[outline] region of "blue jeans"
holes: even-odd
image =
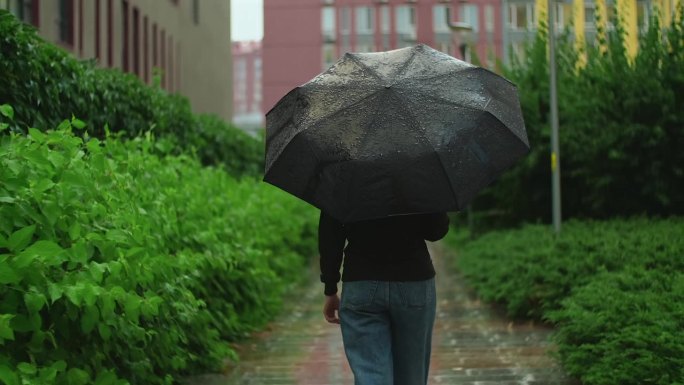
[[[435,282],[433,278],[424,281],[387,282],[383,281],[353,281],[343,283],[339,314],[345,352],[355,379],[355,385],[423,385],[427,383],[431,349],[431,341],[436,309]]]

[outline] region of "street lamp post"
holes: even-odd
[[[451,16],[450,9],[451,8],[447,7],[446,16],[446,22],[454,37],[457,33],[462,35],[473,31],[473,27],[471,24],[464,22],[456,22],[452,21]],[[470,204],[466,207],[467,219],[467,225],[470,232],[471,238],[473,234],[473,221],[472,208]],[[467,47],[466,45],[461,54],[464,60],[466,59],[466,51]],[[465,40],[460,38],[458,42],[462,44],[461,40]]]
[[[550,82],[550,104],[551,126],[551,159],[552,181],[552,213],[553,227],[557,235],[561,230],[561,202],[560,179],[560,160],[559,149],[558,126],[557,82],[556,71],[555,34],[555,20],[556,4],[554,0],[548,0],[548,8],[549,54],[550,58],[549,62]]]

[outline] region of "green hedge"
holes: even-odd
[[[66,116],[74,115],[86,122],[89,136],[104,139],[106,125],[113,132],[123,132],[126,137],[134,137],[151,130],[158,136],[173,139],[177,149],[187,152],[196,152],[204,165],[222,165],[235,175],[259,175],[263,168],[263,143],[214,116],[194,115],[187,99],[179,95],[170,95],[158,86],[148,86],[131,74],[125,74],[118,70],[97,68],[93,62],[78,61],[62,49],[42,40],[32,27],[22,23],[5,10],[0,10],[0,95],[0,104],[10,104],[16,109],[12,130],[25,133],[29,127],[45,128],[54,127]]]
[[[684,218],[650,220],[642,219],[595,221],[571,221],[564,224],[563,233],[557,237],[548,226],[528,225],[520,229],[490,232],[470,242],[464,237],[452,241],[459,249],[457,267],[484,300],[501,303],[512,317],[533,317],[555,323],[560,357],[568,372],[578,377],[586,384],[671,384],[684,381],[684,305]]]
[[[57,130],[43,132],[30,128],[27,135],[13,133],[0,136],[0,325],[0,382],[8,384],[169,384],[186,374],[219,369],[223,359],[233,354],[227,344],[264,324],[279,306],[279,298],[287,287],[299,281],[308,256],[314,252],[315,210],[270,186],[249,179],[235,180],[220,169],[202,167],[193,156],[169,154],[166,149],[171,147],[167,140],[155,140],[149,135],[122,142],[112,134],[102,140],[71,134],[84,123],[75,119],[62,122]],[[10,107],[2,106],[3,115],[13,115]],[[0,129],[7,132],[9,122],[6,118]]]

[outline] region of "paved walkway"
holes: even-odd
[[[454,255],[438,243],[431,248],[437,271],[438,297],[438,314],[434,333],[430,385],[510,385],[515,384],[538,385],[575,384],[564,377],[557,365],[547,354],[549,329],[531,322],[517,323],[506,319],[470,294],[459,276],[446,267],[453,264]],[[239,347],[242,360],[224,375],[195,378],[192,385],[353,385],[353,377],[344,356],[339,327],[325,323],[321,312],[323,300],[321,284],[312,278],[312,284],[296,293],[286,305],[284,314],[265,331]]]

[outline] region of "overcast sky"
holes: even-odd
[[[259,40],[263,39],[263,0],[231,0],[231,35],[232,41]]]

